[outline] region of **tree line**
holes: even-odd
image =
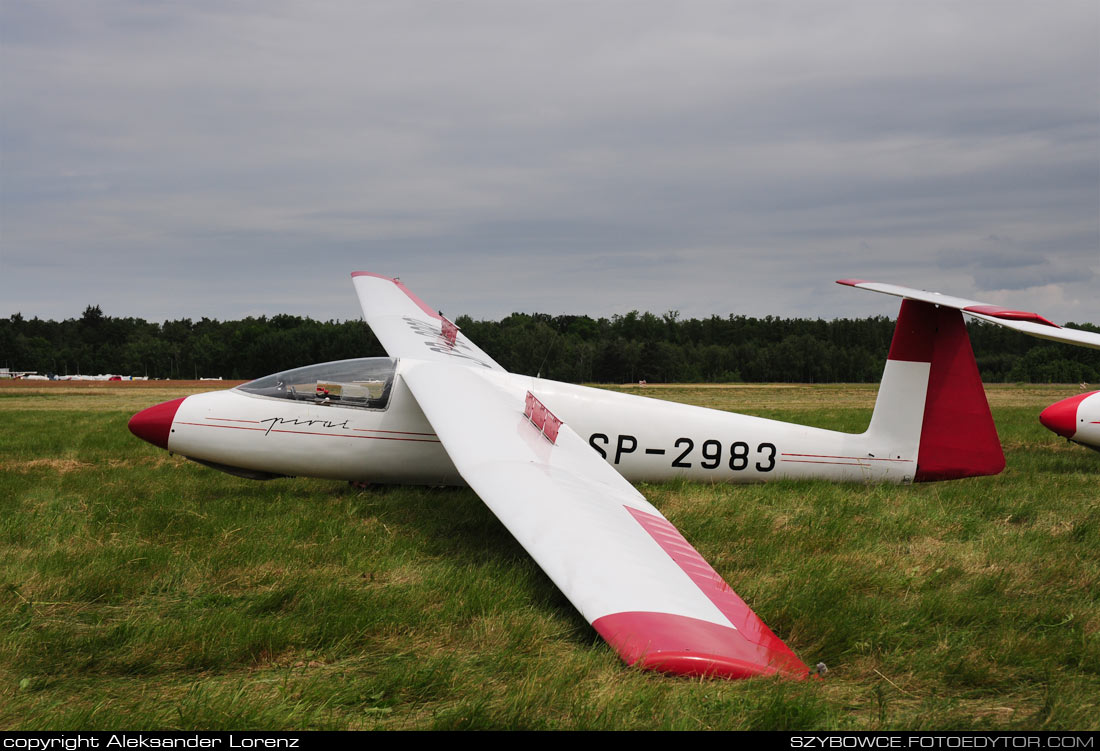
[[[676,311],[659,315],[634,311],[604,319],[586,316],[515,313],[497,322],[460,317],[455,321],[465,334],[509,371],[571,382],[622,383],[638,382],[878,382],[893,333],[894,321],[886,317],[832,320],[737,316],[682,319]],[[153,378],[200,378],[250,379],[305,364],[386,354],[367,326],[362,321],[321,321],[290,315],[251,317],[235,321],[183,319],[161,323],[105,315],[99,306],[88,306],[80,318],[57,321],[13,315],[0,321],[0,364],[13,370],[63,375],[112,373]],[[1100,382],[1100,351],[1042,341],[994,325],[969,322],[970,335],[983,380],[990,382]],[[1100,328],[1084,323],[1069,326],[1100,332]]]

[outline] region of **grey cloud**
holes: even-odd
[[[358,267],[400,275],[424,298],[457,314],[498,315],[520,309],[608,314],[633,308],[707,314],[850,315],[894,312],[880,301],[830,288],[832,278],[857,274],[977,297],[982,291],[1045,289],[1043,299],[1082,319],[1100,263],[1100,109],[1095,51],[1100,11],[1092,2],[945,5],[892,3],[546,3],[198,3],[154,5],[117,0],[90,5],[47,3],[0,5],[0,65],[5,71],[0,132],[5,178],[0,185],[0,314],[75,315],[98,294],[125,308],[112,313],[153,317],[297,312],[326,317],[356,315],[347,272]]]

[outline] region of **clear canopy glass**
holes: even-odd
[[[371,409],[385,409],[388,403],[397,361],[389,358],[360,358],[312,365],[281,372],[252,381],[237,387],[241,391],[268,397],[284,398],[315,403],[357,407]]]

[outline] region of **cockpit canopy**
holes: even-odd
[[[388,404],[397,361],[389,358],[360,358],[306,366],[263,377],[236,387],[242,391],[262,396],[290,399],[318,404],[326,404],[384,410]]]

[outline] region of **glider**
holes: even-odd
[[[920,301],[903,301],[870,426],[863,434],[850,434],[511,374],[398,280],[366,272],[352,273],[365,318],[389,356],[317,364],[270,375],[229,390],[193,395],[150,407],[131,418],[129,430],[148,442],[217,469],[253,479],[300,475],[370,483],[463,484],[471,487],[595,629],[628,664],[670,673],[738,678],[762,675],[808,676],[807,666],[778,638],[662,514],[630,484],[683,477],[704,482],[759,482],[782,478],[905,483],[995,474],[1004,467],[1004,459],[960,312]]]
[[[911,288],[860,280],[840,280],[838,283],[959,310],[977,319],[1002,326],[1043,339],[1100,349],[1100,334],[1061,326],[1036,313],[1008,309],[993,305]],[[1091,391],[1066,398],[1049,406],[1040,413],[1039,420],[1045,427],[1058,435],[1100,452],[1100,391]]]

